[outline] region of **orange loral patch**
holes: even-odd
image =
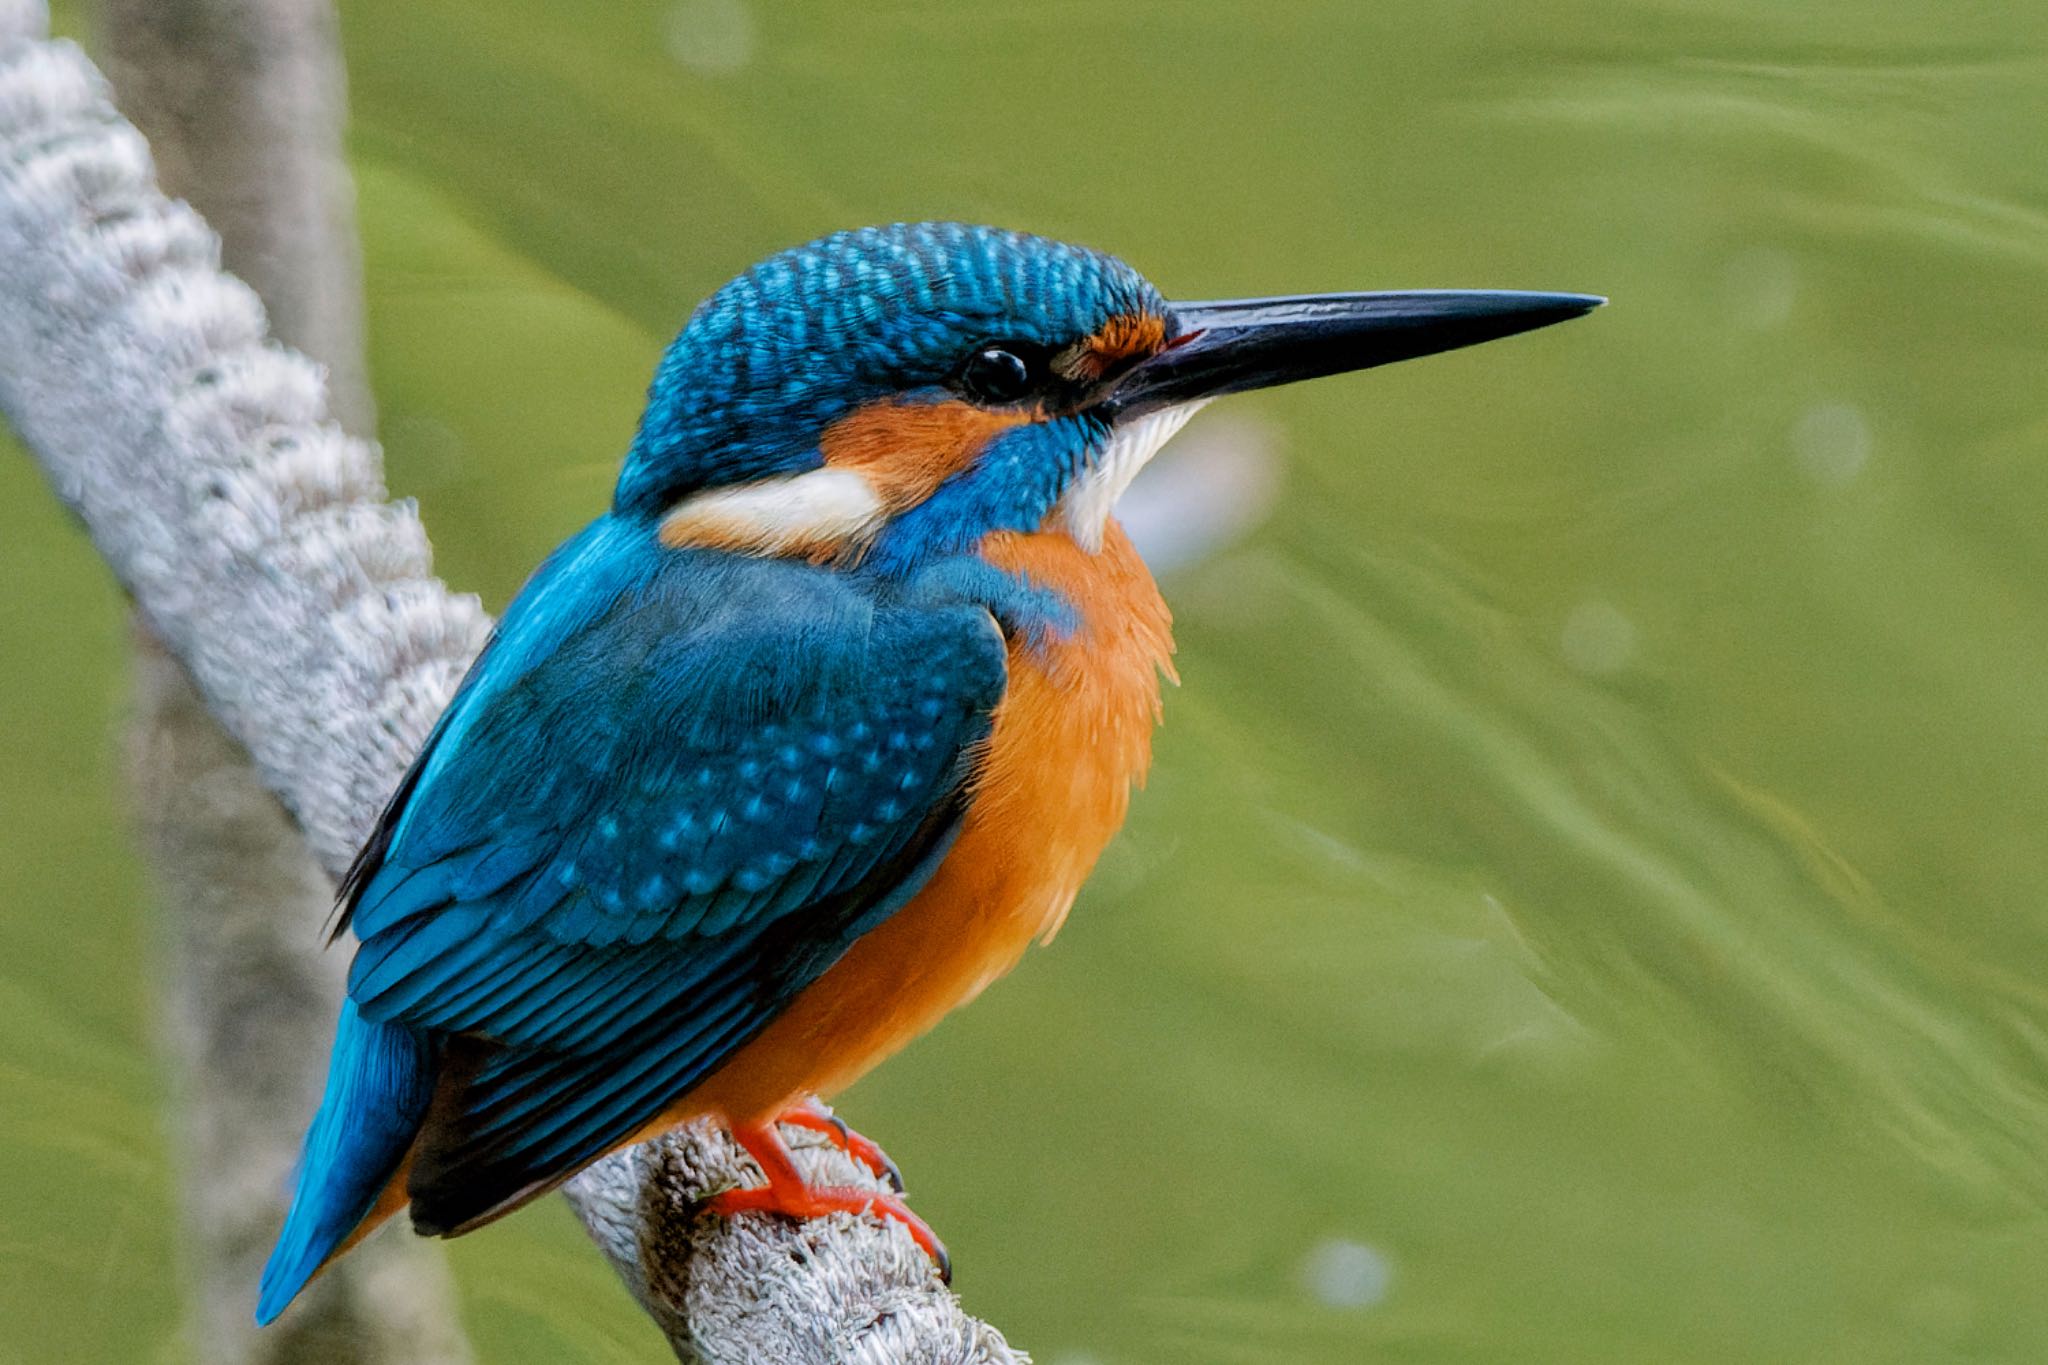
[[[1032,940],[1051,936],[1126,813],[1132,787],[1144,778],[1160,704],[1161,673],[1170,677],[1170,615],[1126,535],[1111,522],[1102,551],[1089,555],[1061,531],[995,535],[982,545],[986,559],[1066,594],[1081,611],[1084,622],[1073,638],[1047,649],[1012,645],[1009,688],[999,706],[961,833],[930,882],[905,907],[864,937],[763,1032],[664,1117],[665,1124],[708,1112],[738,1123],[770,1118],[809,1093],[831,1096],[1015,965]]]
[[[1083,382],[1096,380],[1129,362],[1154,355],[1165,345],[1165,322],[1159,315],[1146,313],[1113,317],[1096,333],[1061,352],[1053,361],[1055,370],[1068,379]]]
[[[1029,411],[989,411],[961,401],[913,402],[886,400],[862,407],[827,428],[819,444],[827,466],[857,471],[868,479],[891,512],[902,511],[927,499],[946,478],[970,466],[996,435],[1037,415]]]

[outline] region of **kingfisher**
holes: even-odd
[[[290,1211],[261,1281],[257,1321],[273,1321],[320,1269],[405,1207],[420,1234],[458,1236],[521,1207],[609,1152],[699,1117],[723,1124],[759,1167],[763,1183],[714,1196],[717,1215],[868,1213],[900,1222],[944,1268],[944,1250],[899,1192],[807,1184],[777,1125],[815,1129],[885,1177],[894,1167],[821,1106],[1056,932],[1146,772],[1172,650],[1168,608],[1112,509],[1134,476],[1201,405],[1222,395],[1385,364],[1523,332],[1584,314],[1604,300],[1583,294],[1469,290],[1350,293],[1175,304],[1114,256],[1020,232],[945,222],[843,231],[765,259],[702,302],[660,361],[608,511],[553,552],[510,604],[341,884],[336,932],[356,940],[324,1094],[308,1132]]]

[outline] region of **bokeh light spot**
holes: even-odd
[[[1386,1255],[1372,1246],[1351,1239],[1334,1237],[1321,1242],[1310,1251],[1302,1266],[1302,1282],[1310,1294],[1325,1307],[1358,1311],[1372,1308],[1384,1300],[1392,1285],[1392,1265]]]
[[[1797,464],[1808,477],[1823,485],[1839,485],[1852,481],[1866,467],[1873,442],[1867,417],[1857,405],[1839,401],[1819,404],[1809,409],[1794,426],[1791,441]]]
[[[1621,610],[1606,601],[1590,599],[1577,604],[1567,616],[1561,633],[1560,648],[1567,664],[1579,672],[1599,676],[1618,672],[1632,661],[1637,651],[1638,635],[1635,625]]]
[[[1758,246],[1743,250],[1730,257],[1723,268],[1723,294],[1731,322],[1746,329],[1762,331],[1778,328],[1790,320],[1800,290],[1797,263],[1790,253],[1778,247]]]
[[[667,50],[682,65],[701,74],[724,74],[739,70],[751,62],[756,44],[756,22],[745,0],[681,0],[671,10],[666,25]]]

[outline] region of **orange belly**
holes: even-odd
[[[733,1123],[765,1121],[811,1094],[834,1095],[1012,967],[1032,940],[1056,932],[1083,881],[1124,818],[1132,785],[1144,777],[1159,709],[1161,673],[1170,677],[1170,614],[1123,530],[1110,522],[1101,552],[1088,554],[1061,531],[993,535],[981,548],[991,562],[1065,594],[1080,610],[1083,623],[1071,639],[1047,647],[1012,643],[1008,681],[956,844],[919,895],[856,944],[772,1023],[665,1116],[662,1126],[707,1113]]]
[[[1012,967],[1034,938],[1050,938],[1126,811],[1131,787],[1144,777],[1159,711],[1161,674],[1171,678],[1169,613],[1125,533],[1112,520],[1099,553],[1085,553],[1062,531],[992,536],[982,547],[988,560],[1065,594],[1082,613],[1082,625],[1071,639],[1046,647],[1012,643],[1008,679],[958,840],[922,892],[858,942],[763,1031],[683,1099],[617,1145],[625,1146],[705,1114],[733,1126],[768,1121],[810,1095],[835,1095]],[[339,1255],[405,1205],[407,1158],[370,1214],[334,1255]],[[494,1210],[493,1217],[517,1207],[537,1192],[531,1189]]]

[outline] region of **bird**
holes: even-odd
[[[1146,772],[1172,656],[1169,609],[1112,510],[1133,477],[1201,405],[1225,395],[1386,364],[1516,334],[1582,315],[1605,300],[1587,294],[1478,290],[1372,291],[1179,304],[1110,254],[1014,230],[931,221],[841,231],[766,258],[703,300],[660,359],[608,509],[549,556],[510,603],[340,884],[335,934],[355,940],[323,1094],[307,1133],[288,1215],[261,1279],[256,1319],[272,1322],[320,1270],[403,1208],[422,1235],[457,1236],[519,1208],[609,1152],[698,1117],[721,1123],[759,1166],[764,1182],[714,1196],[713,1214],[867,1212],[900,1223],[944,1268],[944,1248],[898,1192],[807,1185],[776,1125],[813,1128],[886,1177],[887,1157],[821,1106],[1058,930]]]

